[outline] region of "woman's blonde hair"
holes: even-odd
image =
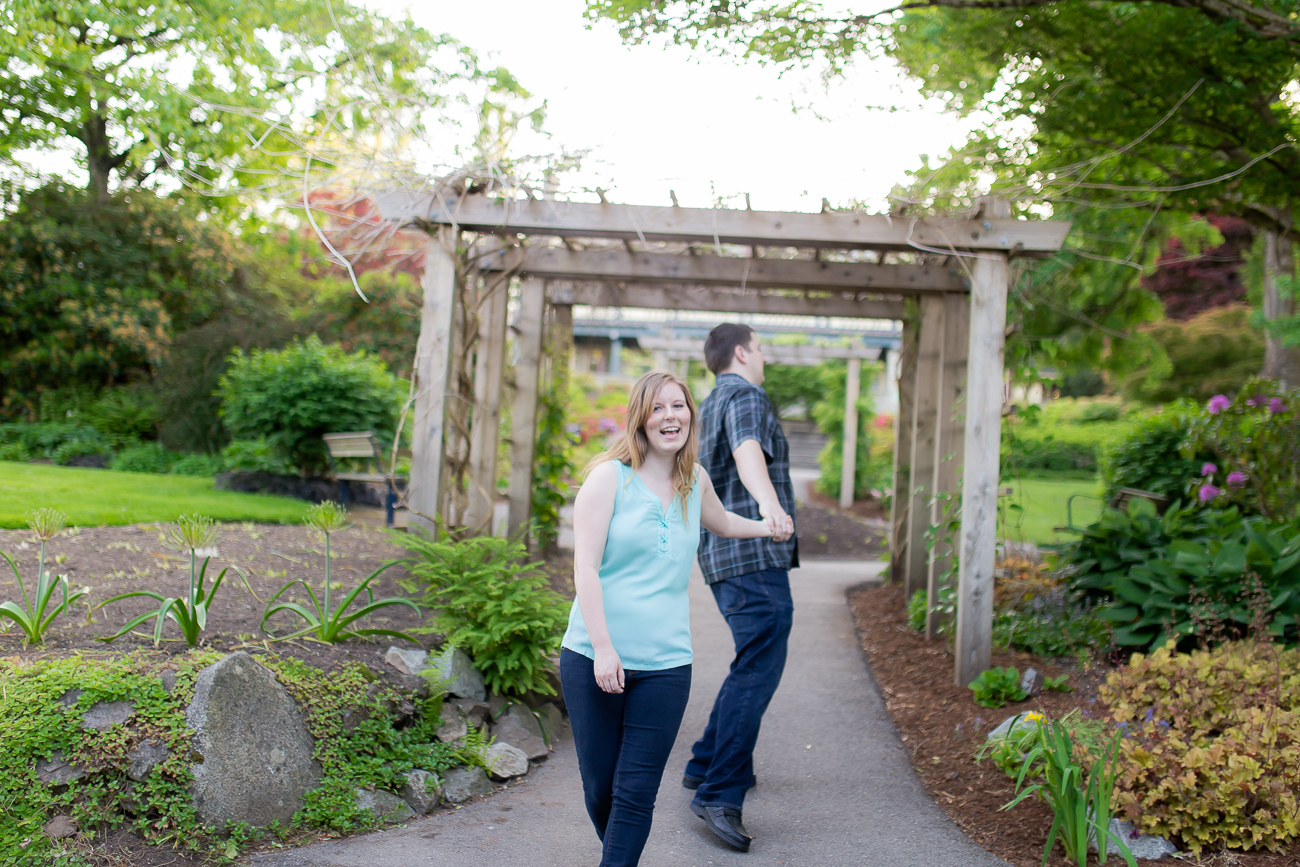
[[[675,455],[674,488],[684,520],[687,515],[686,505],[695,481],[695,470],[698,454],[698,412],[687,384],[672,373],[661,371],[652,371],[641,376],[631,388],[627,405],[625,430],[614,444],[591,460],[583,472],[584,478],[600,463],[610,460],[618,460],[631,468],[634,472],[642,466],[649,448],[644,426],[653,411],[657,395],[664,386],[675,383],[681,390],[690,414],[686,443]]]

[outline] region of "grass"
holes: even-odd
[[[309,504],[295,499],[215,490],[212,478],[144,474],[28,463],[0,462],[0,528],[24,528],[26,511],[48,505],[66,513],[72,526],[124,525],[144,522],[175,521],[181,514],[198,513],[220,521],[252,521],[264,523],[301,523]]]
[[[1067,503],[1072,495],[1081,495],[1073,501],[1072,518],[1074,525],[1082,527],[1095,520],[1100,512],[1099,483],[1095,476],[1073,475],[1027,477],[1003,481],[1002,488],[1013,488],[1013,495],[999,498],[999,538],[1036,543],[1040,545],[1064,542],[1078,537],[1073,534],[1057,532],[1055,528],[1067,524]],[[1013,504],[1021,506],[1022,512],[1010,508]]]

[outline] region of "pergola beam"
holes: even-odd
[[[762,345],[763,356],[770,363],[812,366],[828,360],[847,359],[878,361],[882,350],[878,347],[854,346],[830,346],[774,344],[765,341]],[[691,338],[673,338],[645,336],[637,339],[641,347],[657,353],[663,353],[664,358],[671,360],[688,359],[703,361],[704,340]]]
[[[930,292],[966,292],[968,281],[958,268],[941,265],[899,265],[709,256],[687,256],[657,253],[631,253],[616,249],[573,251],[560,247],[529,247],[520,272],[551,279],[681,283],[731,287],[793,289],[821,289],[845,292],[872,292],[909,295]],[[492,259],[487,267],[501,267],[501,262]]]
[[[462,195],[458,196],[414,195],[403,192],[377,196],[381,215],[406,222],[448,225],[477,232],[582,237],[601,237],[648,241],[681,241],[712,245],[729,244],[937,252],[993,250],[1031,255],[1051,254],[1060,248],[1070,224],[1057,221],[1030,221],[988,216],[980,218],[874,215],[849,212],[806,213],[574,202]]]
[[[626,307],[788,315],[817,316],[894,320],[901,319],[905,311],[904,302],[896,300],[869,299],[857,300],[843,296],[815,297],[735,292],[688,286],[561,281],[549,284],[549,299],[552,303],[585,305],[601,307]]]

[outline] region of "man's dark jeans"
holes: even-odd
[[[656,671],[625,671],[624,691],[620,694],[604,693],[595,681],[593,660],[564,648],[560,662],[562,687],[572,726],[587,810],[603,846],[601,867],[620,867],[637,865],[651,828],[653,810],[664,769],[677,735],[690,692],[691,665]]]
[[[729,578],[711,585],[715,599],[732,632],[736,655],[716,699],[704,734],[695,744],[686,775],[705,780],[696,791],[694,802],[742,808],[746,791],[754,782],[753,754],[763,715],[779,684],[786,661],[788,639],[794,614],[787,570],[765,570]]]

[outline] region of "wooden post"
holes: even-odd
[[[972,372],[967,386],[962,506],[961,546],[955,645],[954,682],[964,687],[990,667],[996,537],[996,516],[1003,392],[1008,260],[1004,253],[987,253],[974,259],[970,303],[968,370]],[[994,218],[1009,216],[1008,202],[986,199],[985,215]]]
[[[475,376],[475,406],[472,421],[468,503],[464,524],[470,534],[491,533],[495,500],[500,416],[505,357],[509,282],[502,279],[482,305],[480,316],[480,328]]]
[[[930,521],[936,525],[943,521],[945,507],[956,508],[958,504],[960,475],[964,454],[965,397],[969,330],[969,301],[965,294],[952,293],[944,297],[944,339],[942,377],[939,395],[939,418],[934,485],[936,495],[949,495],[941,500],[936,498]],[[941,536],[936,541],[930,560],[928,583],[929,599],[937,600],[945,583],[942,576],[951,569],[955,546]],[[933,638],[945,620],[929,609],[926,620],[926,637]],[[948,576],[947,584],[952,585],[954,576]]]
[[[943,299],[937,296],[925,296],[921,302],[921,320],[918,344],[910,454],[911,469],[908,493],[907,564],[903,583],[906,598],[910,599],[916,590],[926,588],[928,577],[928,554],[925,536],[930,521],[935,463],[939,395],[943,342]]]
[[[515,393],[512,411],[511,442],[511,467],[507,532],[512,539],[526,528],[531,518],[533,470],[545,305],[545,286],[543,280],[529,277],[522,280],[519,314],[516,326],[517,361],[515,368]]]
[[[456,291],[455,249],[459,233],[445,227],[428,239],[422,280],[423,300],[415,368],[416,394],[412,422],[412,454],[408,528],[431,536],[435,530],[442,470],[445,399],[451,362]]]
[[[895,420],[895,439],[893,485],[891,501],[891,526],[889,582],[901,584],[904,580],[907,558],[907,522],[911,465],[911,429],[914,400],[918,322],[914,317],[904,322],[901,345],[897,365],[898,407]]]
[[[848,363],[842,458],[842,469],[839,504],[842,509],[847,509],[852,506],[854,499],[857,442],[859,425],[858,412],[858,403],[860,387],[861,358],[849,358]]]

